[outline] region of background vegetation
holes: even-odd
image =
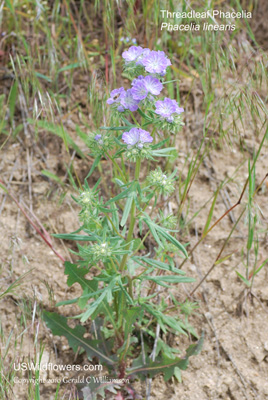
[[[60,215],[70,220],[70,231],[78,227],[70,195],[80,187],[93,161],[88,155],[85,143],[86,135],[104,125],[109,126],[112,117],[105,103],[110,90],[125,83],[119,79],[122,51],[127,48],[133,39],[141,46],[167,51],[173,65],[166,80],[174,82],[167,85],[167,95],[176,99],[185,109],[185,127],[175,143],[179,153],[177,191],[173,198],[162,204],[179,217],[180,239],[189,243],[190,260],[181,267],[196,275],[197,281],[189,293],[180,294],[182,300],[187,297],[201,302],[200,316],[191,324],[207,324],[216,340],[214,351],[220,353],[228,352],[217,336],[217,331],[213,325],[213,311],[223,312],[216,303],[210,304],[203,282],[209,276],[215,284],[221,286],[224,278],[228,278],[225,286],[237,285],[229,298],[229,304],[236,304],[237,319],[244,315],[249,319],[257,303],[267,313],[267,297],[262,291],[262,283],[266,276],[267,232],[267,58],[265,43],[257,44],[255,25],[261,26],[261,20],[265,15],[261,8],[262,2],[248,1],[209,2],[210,7],[228,10],[246,9],[253,12],[253,20],[235,20],[237,29],[233,32],[174,32],[160,31],[162,7],[171,10],[186,9],[186,1],[73,1],[69,0],[43,1],[27,1],[5,0],[0,3],[0,103],[1,199],[0,208],[3,243],[0,298],[3,315],[1,319],[1,360],[0,393],[3,398],[22,398],[16,390],[14,364],[27,345],[32,348],[27,357],[38,362],[42,359],[44,343],[53,348],[52,340],[42,322],[40,310],[44,307],[53,310],[56,300],[62,298],[54,281],[65,278],[54,257],[36,235],[36,227],[53,249],[70,260],[69,252],[62,242],[52,240],[51,235],[67,228]],[[26,390],[25,398],[33,399],[44,398],[77,398],[74,389],[65,387],[62,393],[53,388],[36,387],[30,383]],[[254,383],[244,377],[236,363],[230,361],[241,382],[240,394],[249,399],[266,396],[261,383]],[[200,6],[200,2],[192,2],[191,7],[197,11],[205,10],[208,5]],[[112,184],[104,190],[114,190]],[[98,171],[105,177],[105,169]]]

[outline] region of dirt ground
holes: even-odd
[[[182,373],[182,384],[175,381],[164,382],[161,377],[154,378],[151,399],[210,400],[224,399],[237,400],[268,399],[268,273],[265,267],[254,281],[253,295],[247,297],[244,283],[236,277],[235,269],[243,273],[243,267],[239,250],[245,245],[247,233],[242,222],[234,234],[224,254],[234,253],[230,258],[216,267],[192,297],[199,302],[200,308],[190,321],[198,332],[205,331],[205,342],[201,354],[191,358],[189,368]],[[44,343],[43,362],[70,363],[86,363],[84,356],[75,356],[64,339],[52,336],[40,319],[40,307],[53,310],[55,302],[75,297],[78,287],[67,288],[62,263],[36,233],[11,199],[1,191],[0,206],[1,257],[2,269],[0,279],[4,288],[29,270],[15,294],[6,297],[0,301],[2,331],[6,338],[13,329],[9,354],[5,361],[6,365],[13,359],[15,346],[20,360],[37,357],[40,348],[35,343],[36,338]],[[76,207],[70,196],[72,189],[67,184],[68,192],[63,198],[63,189],[42,175],[41,170],[47,169],[62,178],[66,178],[64,164],[71,161],[61,140],[46,132],[40,134],[36,141],[32,131],[28,139],[11,142],[5,146],[0,162],[1,178],[20,202],[27,205],[50,233],[75,231],[79,226]],[[214,149],[204,160],[190,192],[191,205],[190,214],[194,214],[212,195],[221,180],[235,175],[235,179],[227,185],[225,194],[218,197],[214,220],[222,215],[230,205],[236,204],[247,178],[247,157],[261,139],[252,134],[252,126],[246,123],[242,135],[246,148],[242,151],[237,144]],[[243,205],[243,201],[230,216],[226,216],[207,238],[184,266],[184,270],[199,281],[213,264]],[[182,168],[187,151],[195,152],[202,129],[204,117],[200,99],[202,92],[197,82],[192,92],[196,92],[195,100],[186,104],[185,125],[178,137],[176,145],[179,153],[178,168]],[[187,240],[192,247],[199,238],[206,221],[209,206],[194,220]],[[268,220],[268,186],[264,183],[257,195],[257,202],[266,225]],[[257,163],[256,182],[260,183],[267,172],[267,147],[264,147]],[[64,123],[70,135],[79,143],[75,133],[75,124],[81,124],[78,114],[74,113]],[[84,178],[90,165],[75,155],[74,164],[80,178]],[[54,399],[55,385],[41,385],[41,399],[47,400]],[[71,258],[67,248],[71,244],[53,240],[55,246],[65,259]],[[268,237],[260,237],[260,255],[266,259],[268,252]],[[176,295],[179,300],[183,300],[193,285],[180,286]],[[14,384],[14,399],[28,399],[22,388]],[[75,314],[73,309],[66,307],[59,309],[67,315]],[[176,195],[168,206],[175,212],[177,205]],[[136,384],[136,388],[140,395],[145,396],[144,386]],[[73,388],[66,383],[64,390],[66,396]],[[29,311],[29,320],[23,320],[25,309]],[[14,342],[14,338],[25,329],[24,335]],[[182,104],[184,87],[188,82],[181,82]],[[184,345],[183,338],[178,338],[177,346]],[[245,162],[236,174],[235,170],[241,162]],[[54,377],[58,374],[48,372],[46,377]],[[84,82],[79,82],[82,91]]]

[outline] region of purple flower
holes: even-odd
[[[143,83],[148,92],[154,95],[159,95],[163,88],[163,85],[158,79],[151,76],[146,76],[143,81]]]
[[[146,47],[138,58],[136,62],[136,65],[142,65],[143,67],[143,58],[151,53],[151,50],[147,48]]]
[[[121,107],[122,105],[125,109],[129,109],[131,111],[135,111],[138,109],[139,101],[133,98],[132,91],[132,89],[128,89],[124,95],[121,99]],[[117,110],[120,111],[122,110]]]
[[[176,101],[168,98],[166,98],[162,101],[158,101],[155,103],[156,111],[155,109],[156,114],[158,114],[163,117],[169,119],[169,122],[173,122],[172,115],[175,114],[179,114],[183,112],[184,110],[183,108],[179,107]]]
[[[145,55],[142,59],[142,63],[145,68],[146,71],[150,73],[160,73],[158,74],[164,73],[167,67],[171,65],[169,58],[168,59],[163,51],[151,51],[149,54]]]
[[[117,109],[117,111],[122,112],[126,111],[125,110],[125,108],[121,105],[119,105]]]
[[[128,148],[132,148],[130,147],[137,145],[138,148],[143,148],[144,143],[150,143],[153,141],[153,137],[151,136],[149,132],[146,131],[139,128],[133,128],[128,132],[124,132],[122,136],[122,140],[127,144],[128,144]]]
[[[177,102],[175,101],[177,100],[172,100],[176,108],[176,113],[178,114],[182,114],[180,113],[184,112],[184,108],[178,106]]]
[[[101,136],[102,135],[98,134],[93,138],[97,141],[99,141],[101,138]]]
[[[162,83],[156,78],[155,78],[151,76],[142,77],[144,76],[139,76],[138,78],[133,80],[132,85],[133,85],[132,92],[133,98],[137,100],[141,100],[145,99],[148,95],[149,93],[155,95],[159,95],[163,87]]]
[[[111,105],[111,104],[115,103],[119,103],[121,99],[125,92],[125,90],[122,86],[121,88],[113,90],[110,95],[111,97],[107,100],[107,104]]]
[[[144,79],[144,76],[143,75],[139,75],[137,78],[133,79],[132,84],[131,82],[132,87],[134,85],[139,81]]]
[[[144,50],[142,47],[138,46],[131,46],[128,50],[123,52],[122,55],[126,62],[129,62],[136,61],[138,57],[142,54]]]
[[[146,88],[144,84],[144,80],[146,79],[137,79],[132,89],[131,89],[133,97],[136,100],[142,100],[146,98],[148,94],[148,90]]]

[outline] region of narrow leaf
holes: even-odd
[[[220,188],[221,187],[219,187],[216,192],[214,197],[213,200],[208,216],[204,229],[202,236],[203,237],[205,237],[210,225],[214,210],[214,209],[219,192]]]
[[[76,352],[78,349],[78,347],[82,347],[86,352],[90,359],[95,356],[101,361],[103,361],[109,364],[114,364],[113,360],[101,352],[98,347],[100,342],[96,340],[88,340],[83,337],[86,331],[85,327],[78,325],[74,328],[70,328],[67,323],[67,318],[55,313],[44,311],[43,316],[47,326],[51,330],[54,335],[62,336],[66,337],[70,346]]]
[[[120,224],[122,227],[126,224],[131,208],[133,200],[134,202],[135,193],[132,192],[128,198],[127,199],[125,205],[123,214],[122,219],[120,223]]]

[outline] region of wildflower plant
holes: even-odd
[[[171,139],[171,133],[178,132],[182,124],[181,116],[183,110],[174,99],[158,97],[164,89],[166,69],[172,64],[164,52],[145,49],[139,46],[133,46],[123,52],[124,68],[132,78],[130,88],[113,89],[107,102],[113,116],[121,122],[116,126],[100,127],[99,131],[89,135],[87,144],[94,161],[82,190],[74,199],[80,207],[79,218],[82,227],[70,234],[58,234],[57,238],[73,240],[78,243],[77,259],[76,263],[65,262],[65,271],[68,287],[78,282],[83,292],[80,297],[61,302],[60,305],[77,303],[81,311],[76,317],[81,320],[82,325],[70,328],[65,317],[45,311],[45,321],[54,334],[66,336],[71,347],[76,351],[79,346],[85,350],[89,358],[97,357],[99,361],[105,364],[112,376],[121,378],[130,377],[152,377],[158,373],[163,373],[166,380],[174,376],[178,377],[181,369],[186,369],[189,357],[201,351],[202,339],[190,346],[182,358],[178,348],[171,347],[165,340],[166,333],[198,336],[188,320],[189,310],[194,309],[190,302],[180,304],[177,299],[182,283],[193,282],[192,278],[176,267],[176,257],[187,258],[186,247],[178,240],[177,221],[175,216],[162,211],[159,204],[175,192],[177,169],[172,173],[161,168],[163,158],[173,153],[175,149],[168,144]],[[103,172],[103,162],[112,164],[113,193],[102,195],[101,178],[91,189],[87,181],[97,167]],[[92,339],[85,339],[84,335],[91,325]],[[150,171],[144,178],[142,172],[150,163]]]

